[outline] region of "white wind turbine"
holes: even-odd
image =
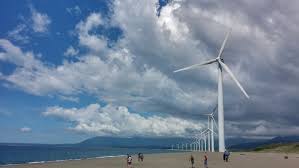
[[[249,98],[248,94],[246,92],[233,74],[229,68],[226,64],[224,64],[222,57],[221,58],[224,48],[224,47],[229,36],[231,31],[231,28],[226,35],[226,36],[219,51],[218,56],[214,59],[198,64],[195,64],[175,71],[173,72],[178,72],[196,68],[204,65],[208,65],[213,63],[217,63],[218,67],[218,123],[219,129],[218,127],[219,145],[219,152],[224,152],[225,150],[224,128],[224,119],[223,100],[223,79],[222,70],[224,69],[229,75],[236,84],[247,98]]]
[[[204,150],[204,146],[206,146],[206,135],[207,129],[206,129],[202,131],[197,135],[197,139],[199,151],[203,151]]]
[[[204,151],[210,151],[210,135],[211,129],[208,128],[206,129],[205,130],[201,132],[201,136],[204,144]]]
[[[215,151],[214,148],[214,134],[217,134],[214,131],[214,124],[218,130],[218,127],[214,118],[214,113],[216,111],[217,107],[218,106],[216,106],[213,111],[213,112],[208,114],[203,114],[207,116],[208,116],[208,130],[207,128],[208,132],[208,147],[209,151],[215,152],[213,151]]]
[[[195,136],[195,147],[196,151],[200,151],[201,147],[201,141],[202,137],[201,133],[196,135]]]
[[[200,136],[196,135],[194,137],[195,141],[194,139],[194,146],[195,144],[194,148],[196,152],[197,151],[199,146],[199,137]]]

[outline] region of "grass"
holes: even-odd
[[[295,143],[275,143],[277,144],[264,145],[256,148],[252,151],[259,152],[269,152],[286,153],[299,153],[299,142]]]

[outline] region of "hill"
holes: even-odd
[[[256,148],[252,151],[259,152],[270,152],[287,153],[299,153],[299,142],[297,143],[281,143],[265,145]]]
[[[193,140],[185,138],[159,138],[139,137],[132,137],[128,138],[120,137],[94,137],[83,141],[77,144],[77,145],[82,146],[95,147],[93,146],[100,147],[121,147],[128,148],[128,147],[132,148],[136,147],[137,148],[165,148],[171,148],[172,143],[173,144],[184,143],[189,143]]]
[[[102,137],[98,136],[96,137],[90,138],[83,141],[75,145],[86,147],[121,147],[128,148],[126,147],[134,148],[134,147],[138,148],[142,147],[143,148],[171,148],[173,144],[175,149],[176,148],[176,144],[184,144],[194,142],[194,139],[175,137],[154,137],[156,138],[150,137],[133,137],[129,138],[121,137]],[[247,143],[260,142],[264,140],[257,140],[241,138],[229,138],[231,139],[226,139],[227,145],[230,146],[246,142]],[[215,139],[215,149],[218,149],[218,139]]]
[[[265,147],[275,147],[275,145],[292,144],[294,144],[299,143],[299,136],[279,136],[268,140],[260,140],[252,142],[248,142],[237,144],[232,145],[228,147],[230,150],[237,151],[252,151],[259,148],[263,149]]]

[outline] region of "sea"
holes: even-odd
[[[31,164],[36,163],[53,162],[57,162],[67,160],[77,160],[93,158],[100,158],[111,157],[124,156],[128,154],[133,155],[140,153],[149,154],[158,153],[162,153],[177,152],[172,150],[164,149],[160,149],[138,148],[132,148],[98,147],[86,147],[74,146],[52,145],[0,145],[0,165],[22,164],[26,163]]]

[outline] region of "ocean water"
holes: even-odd
[[[57,161],[77,159],[82,159],[100,157],[104,157],[119,156],[129,154],[133,155],[140,152],[145,154],[154,153],[160,153],[175,152],[170,150],[164,149],[157,149],[135,148],[112,148],[88,147],[66,146],[44,145],[30,145],[22,146],[4,145],[0,145],[0,165],[12,164],[33,163],[40,162]]]

